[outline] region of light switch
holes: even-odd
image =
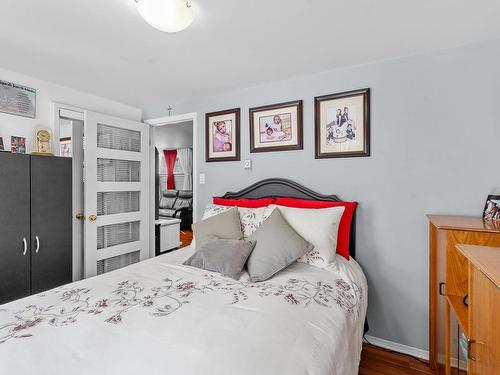
[[[199,176],[199,183],[200,185],[204,185],[205,183],[205,173],[200,173]]]
[[[249,159],[245,160],[244,161],[244,169],[249,170],[253,169],[252,168],[252,161]]]

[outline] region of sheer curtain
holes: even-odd
[[[180,163],[182,168],[184,172],[183,190],[192,190],[193,186],[192,166],[193,160],[192,148],[184,148],[182,149],[177,149]]]

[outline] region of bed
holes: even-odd
[[[264,282],[250,283],[246,274],[236,281],[212,272],[181,265],[195,250],[187,247],[173,252],[110,273],[77,282],[0,306],[0,367],[12,374],[109,374],[279,374],[356,375],[358,370],[367,302],[367,284],[361,269],[354,259],[341,259],[325,269],[297,262]],[[226,193],[226,197],[236,197],[290,196],[316,200],[339,199],[335,196],[322,196],[287,180],[270,179],[260,182],[238,193]]]

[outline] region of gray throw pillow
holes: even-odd
[[[208,218],[192,225],[193,233],[195,240],[195,249],[198,250],[203,245],[212,239],[213,236],[224,239],[229,239],[240,240],[243,236],[241,229],[240,218],[237,208],[232,208],[224,212]]]
[[[252,282],[264,281],[268,279],[278,272],[292,264],[299,258],[314,248],[314,246],[302,238],[287,222],[283,217],[279,210],[275,209],[267,219],[261,225],[247,240],[256,241],[256,245],[247,262],[247,268]]]
[[[255,245],[254,241],[219,239],[214,239],[204,244],[183,264],[207,270],[217,272],[233,279],[238,280],[246,262]]]

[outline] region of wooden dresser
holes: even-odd
[[[452,349],[450,341],[451,333],[455,331],[451,324],[458,322],[467,337],[471,340],[471,332],[469,328],[474,325],[469,323],[469,311],[463,303],[463,297],[468,294],[469,282],[469,273],[463,271],[468,269],[470,262],[466,256],[456,247],[460,244],[500,247],[500,223],[490,222],[485,222],[479,217],[467,217],[428,215],[430,223],[430,285],[429,296],[430,300],[429,309],[429,357],[431,368],[438,370],[438,374],[448,374],[450,370],[450,353]],[[492,372],[471,372],[477,374],[493,374]],[[471,352],[476,345],[472,344]],[[471,364],[470,369],[475,368]]]
[[[468,350],[468,374],[500,374],[500,247],[488,247],[469,245],[457,245],[457,255],[462,258],[468,266],[456,271],[459,278],[468,279],[465,292],[469,297],[469,305],[463,309],[467,320],[460,324],[464,324],[466,328],[464,330],[469,341]]]

